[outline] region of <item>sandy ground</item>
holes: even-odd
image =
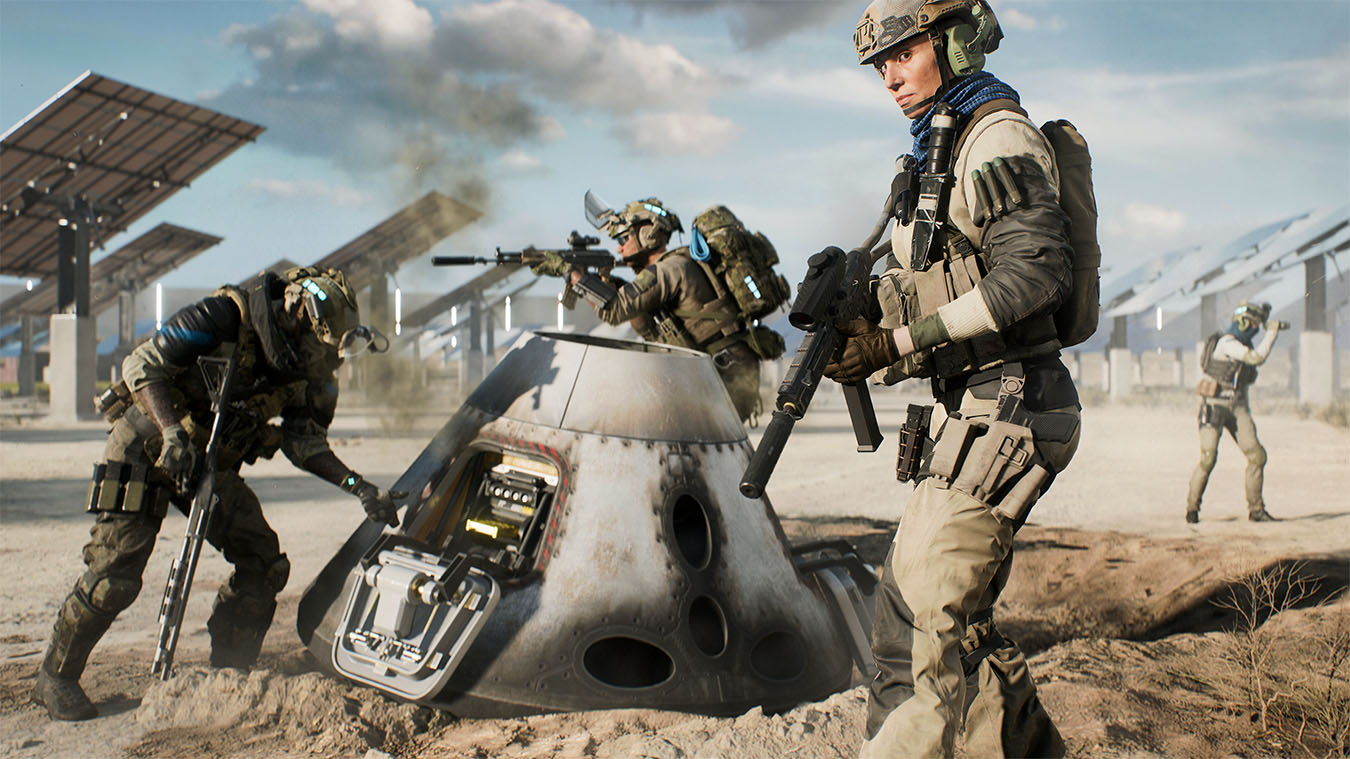
[[[245,470],[295,567],[259,669],[248,675],[204,669],[208,606],[228,567],[216,553],[204,552],[178,655],[183,674],[163,685],[148,676],[162,582],[181,542],[185,520],[176,513],[167,518],[140,597],[116,622],[95,653],[85,683],[103,715],[85,724],[52,723],[27,697],[57,606],[78,574],[89,521],[82,509],[91,465],[101,455],[105,426],[94,422],[66,428],[12,423],[0,428],[0,670],[0,757],[211,756],[482,756],[815,757],[854,756],[860,739],[865,697],[860,687],[777,716],[754,711],[732,720],[633,709],[489,721],[461,720],[396,702],[314,672],[294,633],[295,603],[306,584],[362,518],[356,501],[278,459]],[[1253,727],[1252,715],[1228,698],[1217,663],[1232,642],[1232,618],[1213,604],[1240,570],[1298,558],[1319,599],[1340,594],[1339,603],[1280,614],[1288,662],[1317,668],[1315,644],[1349,614],[1344,601],[1350,560],[1350,432],[1287,412],[1256,415],[1268,453],[1266,504],[1282,521],[1264,526],[1247,523],[1241,488],[1243,459],[1231,441],[1223,442],[1199,526],[1182,521],[1185,485],[1198,454],[1193,405],[1181,397],[1154,404],[1089,406],[1079,453],[1019,534],[1017,567],[999,608],[1000,625],[1028,651],[1045,701],[1075,756],[1305,756],[1294,743]],[[842,535],[854,541],[870,562],[881,563],[909,489],[893,482],[894,433],[876,454],[856,454],[840,396],[823,393],[787,448],[768,491],[791,536]],[[332,433],[337,453],[372,480],[386,485],[397,478],[449,411],[429,413],[411,432],[389,437],[370,415],[349,409],[340,414]],[[899,422],[906,402],[923,400],[888,390],[876,396],[884,429]]]

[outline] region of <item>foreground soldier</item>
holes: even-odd
[[[760,411],[760,360],[777,358],[783,352],[782,336],[754,322],[741,312],[735,296],[716,275],[693,258],[688,247],[666,250],[672,232],[684,231],[679,218],[654,197],[629,203],[625,209],[610,214],[604,230],[618,245],[618,254],[637,274],[630,284],[616,277],[603,278],[574,271],[569,273],[574,283],[583,281],[587,290],[598,295],[594,306],[601,319],[612,326],[628,321],[644,340],[691,348],[710,354],[742,422],[752,423]],[[559,261],[548,261],[533,268],[536,273],[562,275],[568,268]]]
[[[98,714],[78,683],[90,652],[118,614],[130,605],[142,587],[142,576],[171,497],[180,508],[190,494],[211,425],[210,403],[201,372],[195,366],[198,356],[235,356],[237,367],[226,427],[221,441],[215,485],[218,504],[206,537],[235,568],[220,588],[207,627],[211,640],[210,665],[247,668],[255,662],[276,607],[276,597],[288,580],[290,565],[252,490],[239,475],[240,465],[271,456],[278,448],[295,464],[357,496],[371,519],[396,525],[396,507],[388,493],[365,481],[334,456],[326,437],[338,401],[335,371],[343,359],[384,338],[360,325],[354,292],[341,272],[324,268],[299,268],[280,277],[266,272],[242,287],[229,286],[173,315],[153,339],[138,346],[122,363],[129,403],[116,412],[104,456],[106,463],[96,468],[96,485],[122,491],[112,511],[102,498],[89,506],[98,516],[83,554],[87,568],[61,606],[35,686],[34,700],[45,705],[54,720],[83,720]]]
[[[1201,400],[1198,417],[1201,456],[1190,480],[1185,521],[1198,524],[1202,497],[1217,458],[1218,446],[1223,430],[1227,430],[1247,459],[1245,486],[1249,520],[1255,522],[1277,521],[1266,511],[1263,499],[1263,470],[1268,456],[1257,436],[1257,432],[1248,404],[1248,389],[1257,377],[1257,367],[1265,362],[1281,329],[1288,327],[1287,322],[1272,322],[1260,345],[1253,348],[1253,340],[1257,332],[1268,323],[1271,305],[1243,302],[1236,308],[1229,330],[1210,336],[1202,349],[1201,362],[1204,375],[1196,388]]]
[[[842,382],[856,382],[883,368],[887,384],[909,377],[932,377],[935,398],[949,416],[932,421],[932,450],[924,457],[885,566],[874,619],[873,652],[879,671],[870,688],[864,757],[950,757],[964,720],[968,756],[1062,757],[1066,747],[1038,699],[1024,656],[993,624],[992,609],[1010,574],[1014,533],[1055,474],[1066,468],[1078,445],[1080,411],[1074,386],[1057,353],[1062,345],[1052,316],[1074,291],[1067,216],[1059,204],[1059,174],[1054,152],[1040,130],[1015,107],[1017,92],[980,68],[1002,35],[989,7],[979,0],[877,0],[867,8],[854,37],[861,65],[874,64],[893,99],[911,121],[918,167],[926,166],[935,109],[944,102],[955,112],[957,142],[950,168],[955,178],[946,215],[924,229],[922,216],[898,211],[887,270],[877,283],[882,322],[838,325],[852,335],[826,374]],[[923,240],[936,228],[946,244],[930,252]],[[926,420],[915,426],[920,440],[930,428]]]

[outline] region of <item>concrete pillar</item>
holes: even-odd
[[[1172,366],[1173,372],[1173,384],[1178,387],[1186,387],[1183,351],[1179,348],[1173,352],[1173,362]]]
[[[1109,393],[1112,398],[1121,398],[1129,395],[1132,391],[1135,369],[1134,357],[1128,348],[1111,348],[1108,353]]]
[[[91,317],[80,317],[73,314],[54,314],[50,321],[50,341],[51,360],[48,373],[50,392],[50,416],[57,421],[68,422],[94,415],[93,398],[95,393],[96,349],[97,342],[95,319]]]
[[[17,370],[18,396],[31,397],[36,395],[36,383],[38,375],[37,366],[37,356],[35,348],[38,320],[36,316],[26,315],[21,317],[20,339],[21,345]]]
[[[1332,333],[1305,331],[1300,336],[1298,352],[1298,367],[1299,397],[1300,403],[1315,405],[1329,405],[1333,399],[1334,381],[1334,342]]]
[[[1107,389],[1112,398],[1124,397],[1132,392],[1136,371],[1134,359],[1127,346],[1128,317],[1124,316],[1116,316],[1113,321],[1113,326],[1108,345],[1107,362]]]

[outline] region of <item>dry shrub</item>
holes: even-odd
[[[1233,584],[1230,595],[1217,605],[1233,613],[1236,625],[1222,645],[1219,691],[1234,706],[1250,715],[1259,737],[1278,749],[1297,749],[1303,756],[1344,758],[1350,753],[1350,611],[1345,602],[1325,605],[1297,618],[1285,613],[1304,605],[1319,592],[1316,580],[1303,573],[1304,565],[1298,562],[1281,562],[1240,576]]]

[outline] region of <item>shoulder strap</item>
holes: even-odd
[[[974,126],[990,114],[1002,111],[1010,111],[1026,117],[1027,113],[1017,102],[1009,98],[999,98],[980,105],[976,109],[966,121],[953,146],[952,159],[954,164]]]

